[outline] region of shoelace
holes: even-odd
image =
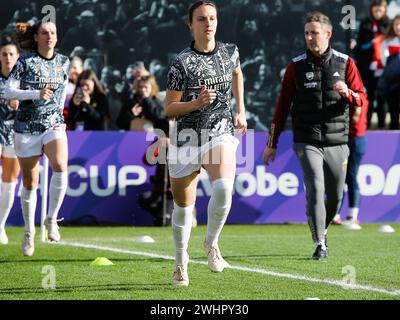
[[[24,239],[25,241],[23,242],[30,244],[28,245],[32,246],[32,241],[33,243],[34,236],[29,233],[25,233],[24,235]]]
[[[51,219],[47,220],[47,224],[55,224],[57,228],[58,229],[59,229],[58,222],[61,222],[65,219],[63,218],[59,218],[61,219],[56,219],[53,223],[53,220]]]
[[[183,273],[184,271],[182,266],[177,266],[176,271],[173,273],[177,275],[176,279],[180,281],[184,280]]]
[[[212,247],[211,247],[208,254],[209,255],[211,254],[212,261],[215,262],[219,260],[220,258],[219,253],[217,249],[218,248]]]
[[[61,222],[65,219],[63,218],[59,218],[61,219],[56,219],[56,223],[57,229],[59,229],[58,222]]]

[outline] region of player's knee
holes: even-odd
[[[221,178],[214,181],[213,180],[212,187],[212,193],[213,191],[212,197],[213,195],[215,205],[219,206],[220,207],[230,207],[232,201],[233,181],[234,180]]]
[[[32,190],[37,189],[38,185],[38,181],[34,179],[32,179],[26,178],[28,179],[23,179],[23,187],[27,190],[31,191]]]
[[[67,172],[67,164],[62,162],[56,162],[52,164],[52,168],[53,172]]]

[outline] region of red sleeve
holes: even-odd
[[[278,139],[285,126],[286,121],[291,108],[294,97],[296,90],[296,83],[295,70],[293,62],[290,62],[287,66],[283,80],[280,95],[278,101],[276,105],[269,135],[268,142],[267,146],[273,148],[277,148]]]
[[[346,98],[349,104],[356,107],[362,107],[363,103],[363,99],[366,98],[366,93],[365,95],[364,86],[361,77],[353,59],[349,58],[347,63],[346,82],[350,93],[348,97]]]

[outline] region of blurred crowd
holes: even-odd
[[[56,10],[56,22],[58,30],[58,51],[70,57],[69,82],[64,112],[68,130],[134,130],[149,131],[161,129],[168,133],[168,122],[165,117],[163,105],[168,67],[175,56],[190,44],[191,38],[186,26],[186,11],[191,0],[15,0],[0,9],[0,33],[14,33],[18,22],[33,24],[43,17],[42,7],[52,5]],[[241,65],[245,79],[245,101],[249,128],[264,131],[269,127],[287,62],[305,50],[302,27],[305,14],[312,10],[319,10],[329,15],[334,24],[334,31],[331,43],[336,50],[347,53],[355,59],[367,91],[369,101],[368,128],[389,129],[399,129],[400,90],[400,14],[400,0],[356,0],[352,1],[332,0],[219,0],[219,22],[217,36],[218,41],[235,43],[239,46]],[[141,194],[138,200],[140,206],[152,214],[155,225],[169,225],[172,209],[172,196],[166,166],[157,163],[155,174],[150,178],[154,189]],[[341,25],[344,15],[342,7],[350,4],[356,8],[356,27],[350,30]]]
[[[191,0],[43,0],[15,0],[0,10],[0,32],[14,32],[17,22],[33,23],[43,16],[41,10],[46,5],[53,5],[56,9],[58,32],[58,50],[71,58],[70,83],[65,108],[65,114],[69,130],[152,130],[164,116],[162,108],[168,66],[177,53],[189,45],[191,40],[185,26],[186,12]],[[245,78],[246,105],[249,127],[258,130],[267,130],[280,89],[281,80],[287,61],[304,51],[304,40],[301,28],[306,11],[317,9],[328,14],[334,23],[334,34],[332,46],[339,51],[348,53],[356,59],[371,100],[370,121],[375,111],[378,115],[377,128],[398,129],[398,104],[399,98],[393,90],[385,87],[384,79],[392,85],[395,72],[389,72],[397,60],[389,57],[398,53],[394,48],[400,40],[400,31],[396,31],[395,12],[400,5],[396,0],[388,1],[392,21],[386,13],[376,20],[369,9],[371,0],[340,1],[324,0],[307,1],[301,0],[221,0],[217,2],[219,9],[219,23],[217,37],[220,41],[237,43],[240,51],[242,68]],[[339,26],[343,18],[342,7],[348,4],[355,5],[357,16],[357,30],[348,30]],[[392,28],[392,34],[386,35],[388,28]],[[386,120],[387,110],[391,120]]]

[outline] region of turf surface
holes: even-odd
[[[64,244],[58,245],[40,243],[37,230],[36,251],[34,257],[23,257],[20,248],[23,229],[15,227],[6,228],[10,243],[0,246],[0,299],[127,299],[162,300],[166,299],[225,300],[292,299],[303,300],[310,297],[317,297],[322,300],[331,299],[361,300],[370,299],[400,299],[400,233],[384,234],[377,232],[379,224],[367,224],[359,231],[351,231],[338,226],[332,226],[328,235],[330,255],[326,261],[313,261],[309,259],[313,250],[308,225],[225,225],[220,242],[221,252],[232,267],[219,274],[213,273],[207,267],[202,245],[206,229],[203,225],[193,229],[189,249],[191,261],[189,265],[190,286],[183,289],[171,286],[173,245],[170,227],[161,228],[125,227],[61,227]],[[114,266],[94,267],[88,265],[97,257],[106,257],[113,262]],[[49,270],[55,270],[55,289],[43,289],[43,284],[50,284]],[[137,243],[134,239],[147,234],[155,239],[155,243]],[[329,280],[348,282],[353,279],[357,289],[350,289],[344,285],[331,284]],[[399,232],[400,224],[390,224]]]

